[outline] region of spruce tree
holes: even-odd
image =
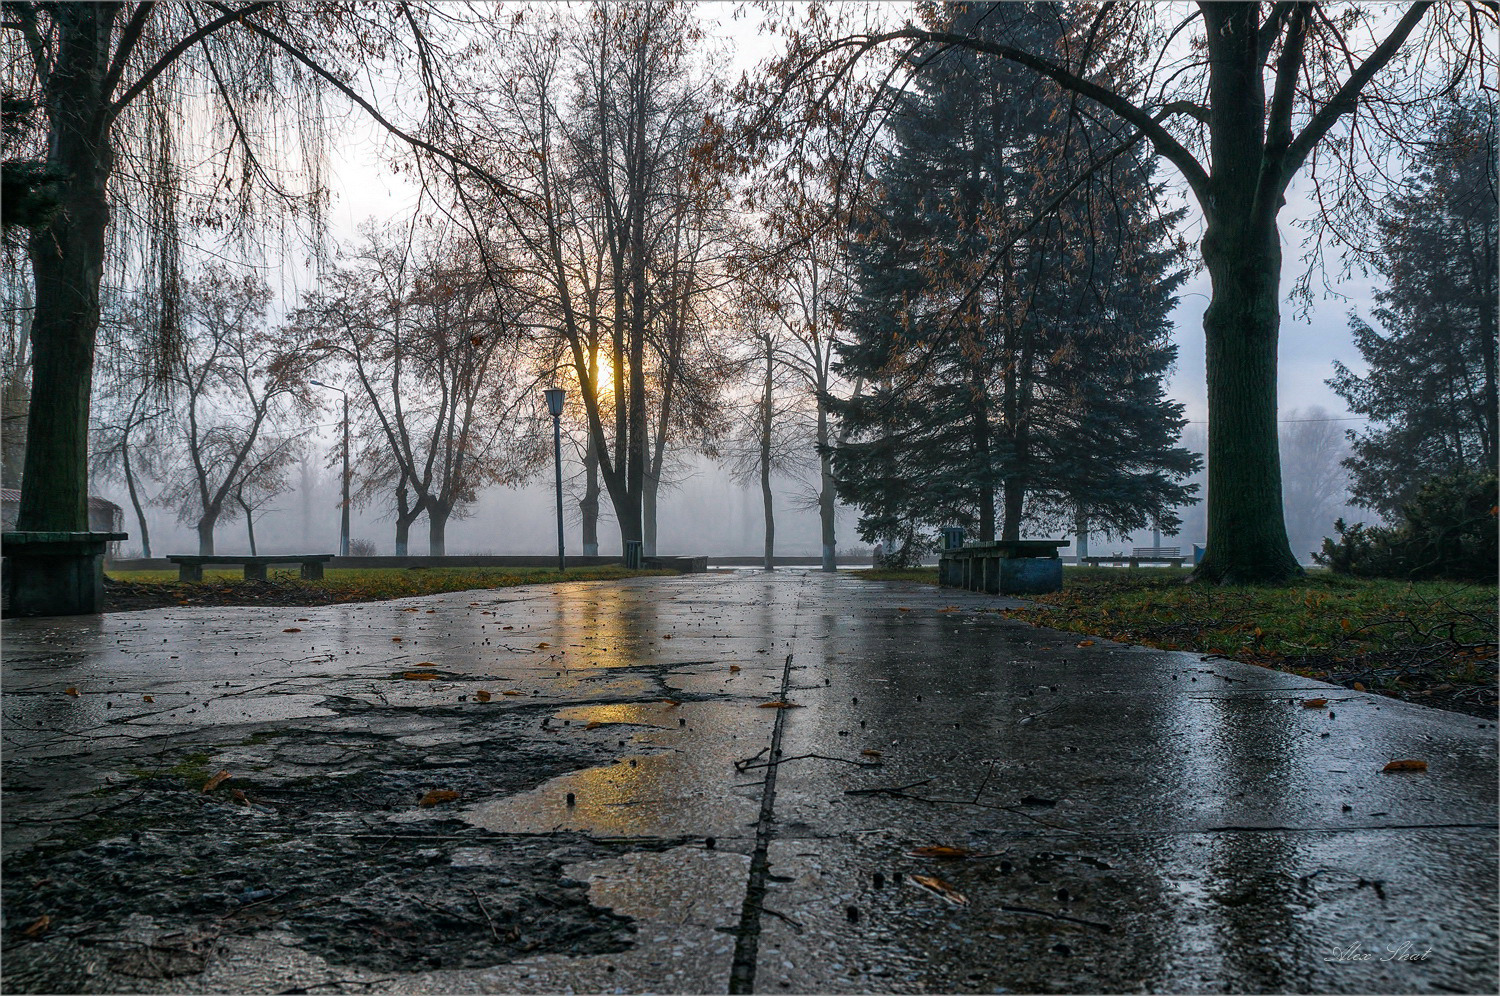
[[[1354,455],[1345,461],[1352,473],[1353,500],[1394,520],[1426,481],[1496,468],[1499,439],[1500,400],[1497,396],[1497,175],[1496,168],[1497,119],[1494,107],[1475,102],[1456,104],[1443,116],[1432,142],[1418,151],[1410,189],[1392,199],[1388,216],[1380,220],[1380,250],[1376,266],[1388,285],[1375,295],[1374,325],[1355,316],[1350,320],[1355,343],[1369,371],[1361,377],[1339,362],[1329,383],[1354,412],[1372,419],[1366,431],[1349,431]]]
[[[979,539],[1018,538],[1024,525],[1050,529],[1083,516],[1099,531],[1120,533],[1158,522],[1170,531],[1176,520],[1171,507],[1193,500],[1182,478],[1196,469],[1196,457],[1175,444],[1183,419],[1181,406],[1165,398],[1162,381],[1175,356],[1166,321],[1182,276],[1152,176],[1151,158],[1137,147],[1110,159],[1050,212],[1045,210],[1099,151],[1119,139],[1076,115],[1066,95],[1005,62],[950,50],[934,55],[912,90],[895,97],[892,147],[876,167],[881,195],[851,237],[856,289],[849,315],[850,343],[841,353],[842,373],[875,386],[856,398],[834,405],[845,439],[834,460],[841,499],[861,508],[861,535],[902,540],[925,526],[960,523]],[[1064,45],[1071,28],[1057,6],[985,5],[960,9],[970,30],[1036,48]]]

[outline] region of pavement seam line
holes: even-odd
[[[731,967],[728,992],[732,994],[746,994],[754,992],[761,918],[769,873],[768,849],[772,834],[778,765],[773,763],[766,768],[760,811],[756,825],[756,844],[752,855]],[[788,709],[776,709],[769,755],[772,761],[780,756],[783,733]],[[778,699],[785,703],[789,688],[791,667],[794,656],[794,651],[786,656]],[[795,643],[797,626],[794,622],[792,638]]]

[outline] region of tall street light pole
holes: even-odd
[[[554,445],[557,523],[558,567],[560,573],[565,570],[563,503],[560,436],[560,417],[564,408],[565,392],[562,388],[551,388],[544,391],[548,409],[554,422]]]
[[[339,557],[348,557],[350,542],[350,440],[349,405],[347,393],[343,390],[316,380],[309,380],[310,384],[340,393],[343,400],[342,437],[342,484],[341,525]]]

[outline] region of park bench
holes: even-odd
[[[967,544],[943,550],[939,568],[939,580],[942,585],[995,594],[1032,594],[1061,590],[1062,572],[1058,549],[1069,544],[1069,540],[1003,540]]]
[[[302,578],[309,581],[324,578],[324,564],[334,558],[332,554],[314,555],[278,555],[256,556],[232,555],[171,555],[166,559],[179,566],[179,581],[201,581],[203,565],[228,565],[243,564],[243,577],[248,580],[267,580],[267,566],[274,564],[300,564]]]
[[[1164,563],[1174,567],[1181,567],[1186,559],[1181,553],[1180,547],[1161,547],[1135,547],[1130,555],[1092,556],[1082,558],[1083,562],[1092,566],[1126,563],[1131,568],[1137,567],[1142,563]]]

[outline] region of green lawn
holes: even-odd
[[[1291,584],[1276,586],[1219,586],[1183,584],[1189,569],[1064,567],[1064,590],[1031,598],[1031,605],[1003,611],[1007,617],[1078,634],[1167,649],[1218,655],[1346,685],[1488,714],[1495,703],[1497,606],[1495,585],[1360,579],[1315,570]],[[936,583],[936,569],[860,572],[871,579]]]
[[[322,580],[302,580],[297,569],[268,571],[269,585],[244,581],[241,567],[205,568],[203,582],[179,582],[175,570],[133,571],[106,571],[107,577],[137,594],[155,593],[168,601],[223,604],[255,604],[262,601],[286,602],[287,596],[300,593],[321,602],[338,602],[380,600],[455,591],[571,581],[610,580],[638,576],[671,575],[672,571],[630,571],[620,566],[570,568],[562,573],[550,568],[408,568],[329,569]]]

